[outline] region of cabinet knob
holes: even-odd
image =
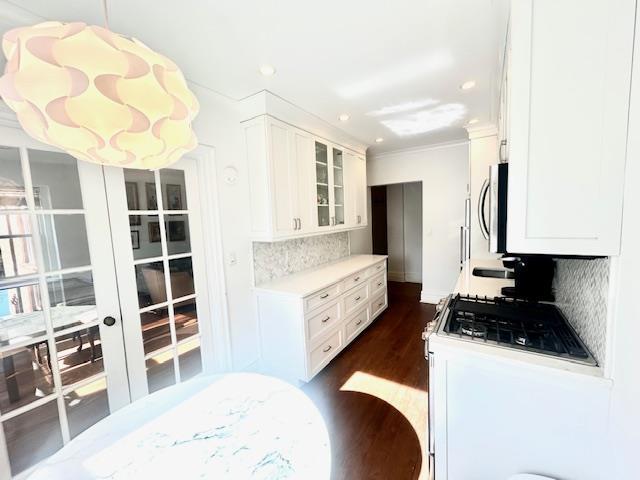
[[[103,319],[103,324],[110,327],[116,324],[116,320],[115,318],[111,316],[108,316]]]
[[[362,298],[359,296],[355,298],[355,301],[358,301]]]
[[[359,276],[355,278],[354,281],[354,282],[358,282],[360,280],[360,276]]]
[[[358,320],[360,321],[356,322],[356,326],[360,325],[362,322],[362,320]]]

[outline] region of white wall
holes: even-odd
[[[392,281],[421,283],[422,279],[422,185],[418,182],[387,185],[387,231],[389,280]]]
[[[404,271],[405,281],[409,282],[420,283],[422,280],[422,184],[418,182],[403,184],[404,210],[403,214],[404,218]]]
[[[389,256],[388,261],[388,279],[391,281],[404,281],[404,242],[403,189],[402,184],[397,184],[387,186],[387,251]]]
[[[468,142],[459,143],[386,153],[369,158],[367,162],[367,177],[369,186],[413,182],[422,182],[422,209],[423,215],[422,234],[422,280],[423,284],[422,301],[434,303],[451,292],[459,272],[459,256],[460,228],[464,223],[464,201],[466,194],[468,179]]]
[[[239,370],[250,368],[259,358],[258,329],[251,286],[252,273],[250,232],[249,193],[248,175],[245,161],[237,102],[198,86],[190,85],[199,101],[201,110],[194,123],[194,127],[200,143],[211,146],[215,149],[216,185],[208,192],[201,192],[201,196],[217,193],[219,208],[224,260],[225,282],[230,335],[232,369]],[[238,178],[236,184],[229,184],[223,181],[223,171],[228,165],[238,169]],[[230,261],[233,255],[237,261],[232,265]],[[211,242],[211,238],[204,241]]]

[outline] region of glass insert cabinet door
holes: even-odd
[[[317,205],[317,227],[321,230],[345,226],[345,187],[344,162],[344,153],[340,149],[317,140],[315,140],[315,182]]]
[[[131,395],[134,400],[165,387],[186,380],[203,371],[203,361],[212,357],[203,338],[210,338],[210,323],[201,320],[208,306],[201,225],[200,221],[197,165],[194,159],[185,158],[168,168],[155,171],[131,170],[105,167],[105,178],[113,235],[116,270],[119,288]]]
[[[318,227],[331,227],[331,193],[330,186],[329,150],[328,146],[316,140],[315,145],[316,199],[317,199],[317,223]]]
[[[0,478],[7,479],[24,473],[90,426],[130,401],[122,334],[122,326],[113,261],[108,211],[101,167],[76,160],[66,154],[41,150],[16,132],[7,137],[18,137],[15,145],[0,147]]]

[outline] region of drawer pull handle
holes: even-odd
[[[320,299],[324,299],[328,297],[329,297],[329,293],[325,293],[325,294],[320,296]]]
[[[383,284],[384,283],[380,282],[376,285],[378,286],[382,286]]]
[[[360,325],[362,322],[362,320],[358,320],[360,321],[356,322],[356,326]]]
[[[360,300],[361,298],[361,296],[359,296],[355,298],[355,300],[356,302]]]
[[[382,268],[382,265],[379,265],[375,268],[378,270]]]
[[[332,317],[328,316],[326,318],[322,320],[322,323],[325,323],[330,320],[330,318]]]
[[[358,282],[360,280],[360,276],[354,278],[354,282]]]
[[[378,307],[380,307],[384,305],[384,302],[382,302],[378,304]]]
[[[324,354],[325,353],[326,353],[331,350],[332,346],[330,344],[329,346],[325,348],[322,350]]]

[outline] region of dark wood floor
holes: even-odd
[[[421,336],[422,329],[434,314],[434,306],[419,303],[420,285],[416,284],[389,282],[389,308],[326,368],[303,389],[317,405],[325,420],[330,434],[332,453],[332,479],[372,479],[397,480],[427,478],[428,463],[423,454],[426,446],[427,398],[427,368]]]

